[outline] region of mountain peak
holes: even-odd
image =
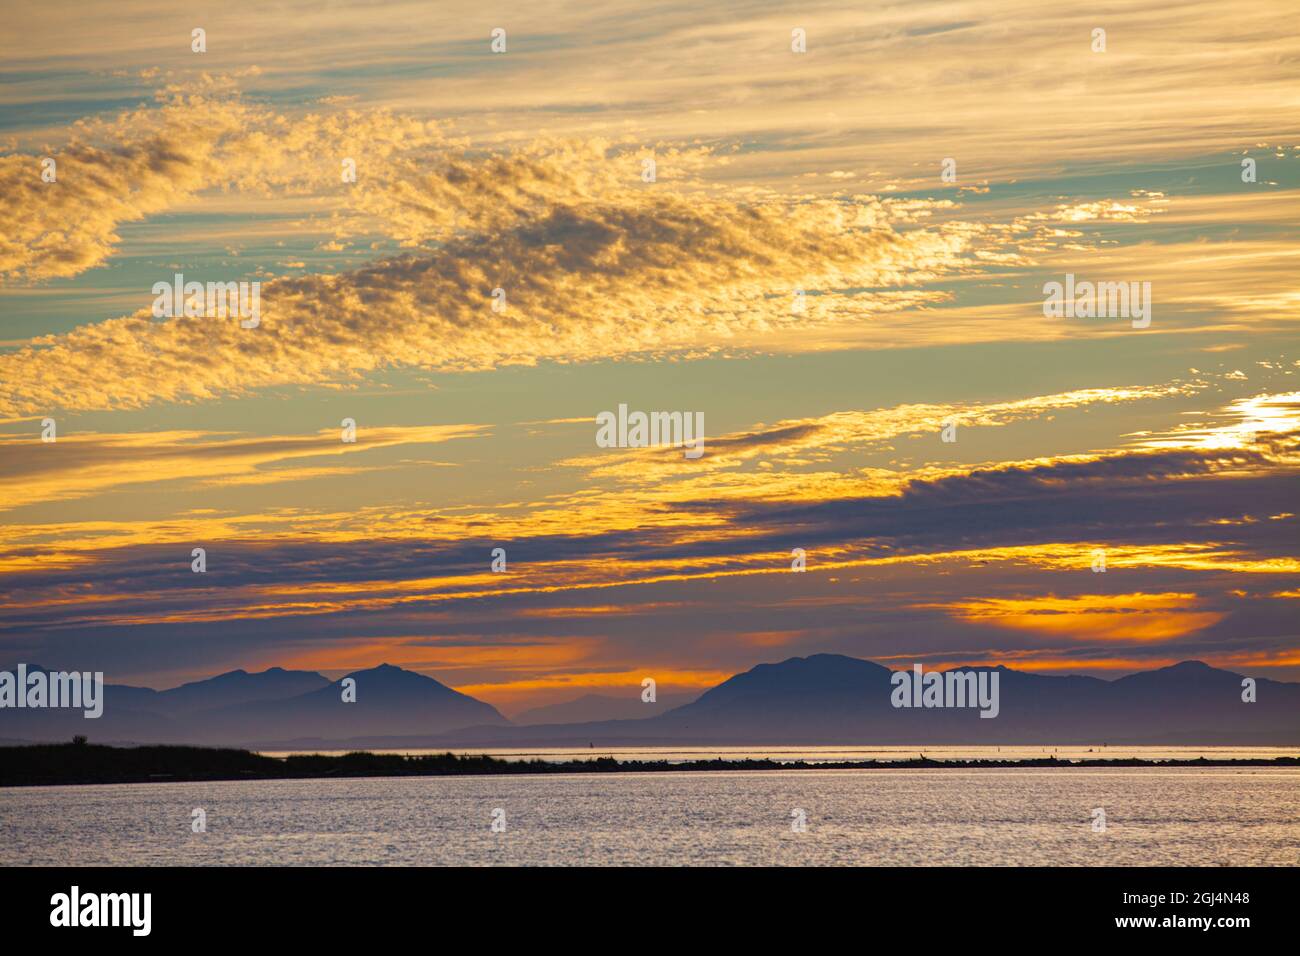
[[[382,663],[372,667],[355,670],[344,676],[355,677],[362,675],[373,676],[395,677],[402,676],[432,680],[424,674],[387,663]]]
[[[1238,677],[1233,672],[1222,670],[1199,660],[1188,660],[1148,671],[1139,671],[1119,680],[1129,682],[1160,681],[1175,678],[1194,680],[1216,678],[1226,679]]]

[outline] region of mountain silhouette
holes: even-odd
[[[1300,685],[1258,679],[1256,703],[1242,702],[1242,676],[1192,661],[1107,682],[1093,677],[1041,675],[999,667],[960,668],[964,671],[998,673],[999,711],[995,719],[980,718],[979,708],[894,708],[891,703],[891,670],[873,663],[839,655],[817,655],[760,666],[728,680],[693,702],[659,718],[677,737],[707,728],[708,734],[728,738],[758,736],[773,742],[999,744],[1141,742],[1175,744],[1248,743],[1282,745],[1300,742]]]
[[[105,685],[103,717],[86,720],[79,709],[0,709],[0,737],[29,740],[60,740],[81,733],[99,741],[167,743],[172,742],[226,744],[303,737],[344,739],[368,734],[439,734],[460,727],[506,723],[493,707],[452,689],[431,678],[386,664],[349,674],[356,687],[356,702],[344,703],[342,680],[332,682],[318,673],[272,668],[256,674],[237,670],[163,691],[120,685]],[[42,669],[31,665],[28,672]]]
[[[354,672],[324,687],[288,699],[263,701],[250,705],[238,705],[211,712],[210,717],[226,726],[242,740],[266,739],[269,731],[278,737],[310,737],[337,739],[375,734],[393,735],[437,734],[463,726],[505,724],[506,719],[491,706],[452,689],[434,679],[384,663],[374,668]],[[355,702],[343,702],[343,680],[355,681]]]
[[[277,699],[303,694],[329,685],[328,679],[314,672],[290,671],[276,666],[259,673],[250,673],[241,669],[232,671],[203,680],[189,683],[159,693],[160,705],[168,714],[177,714]]]
[[[879,664],[842,655],[820,654],[754,667],[719,684],[693,702],[648,719],[463,730],[420,746],[474,746],[827,745],[939,745],[1125,744],[1279,746],[1300,745],[1300,685],[1258,678],[1256,703],[1242,701],[1242,676],[1194,661],[1109,681],[1091,677],[1043,675],[994,666],[959,669],[998,675],[999,711],[997,718],[980,718],[978,708],[893,708],[891,701],[893,671]]]
[[[554,723],[511,723],[492,707],[424,675],[386,664],[347,675],[356,683],[356,703],[343,703],[343,684],[313,673],[272,669],[260,673],[232,672],[165,691],[106,685],[104,717],[84,721],[79,711],[0,709],[0,739],[58,742],[84,733],[97,742],[198,743],[248,746],[263,749],[310,749],[547,746],[755,745],[1122,744],[1285,746],[1300,744],[1300,684],[1257,678],[1255,703],[1242,701],[1243,676],[1193,660],[1112,680],[1022,672],[1000,666],[960,669],[998,676],[998,717],[981,719],[978,707],[896,708],[891,704],[893,670],[873,662],[840,655],[820,654],[758,665],[723,682],[688,703],[639,719],[584,719],[612,699],[580,700],[535,711],[530,719],[559,717]]]

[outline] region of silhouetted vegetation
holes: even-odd
[[[311,754],[276,758],[244,750],[182,746],[115,747],[89,744],[82,738],[71,743],[0,747],[0,786],[27,786],[222,780],[575,773],[862,769],[1053,767],[1300,767],[1300,757],[1224,760],[1155,760],[1133,759],[1060,760],[1054,757],[1022,760],[934,760],[922,756],[909,760],[812,762],[762,759],[669,761],[617,760],[610,757],[563,761],[507,761],[488,756],[416,755],[357,752],[340,755]]]

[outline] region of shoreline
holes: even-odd
[[[726,760],[721,758],[672,762],[664,760],[619,760],[609,756],[569,760],[506,760],[485,755],[459,756],[451,753],[413,756],[362,751],[338,755],[311,754],[271,757],[241,749],[170,745],[133,747],[67,743],[0,746],[0,787],[55,786],[255,780],[328,779],[370,777],[528,775],[539,774],[695,772],[745,772],[783,770],[828,770],[1065,768],[1092,769],[1148,767],[1300,768],[1300,756],[1226,759],[1059,759],[1055,756],[1019,759],[932,759],[921,756],[909,759],[828,761],[753,759]]]

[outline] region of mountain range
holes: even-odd
[[[335,740],[378,735],[402,736],[440,734],[462,727],[501,725],[509,723],[495,708],[423,675],[385,664],[332,681],[318,673],[274,668],[258,673],[237,670],[163,691],[123,685],[105,684],[103,716],[89,721],[77,710],[33,709],[0,709],[0,738],[41,741],[60,740],[80,733],[97,742],[244,744],[274,738]],[[344,680],[354,681],[355,701],[344,703]]]
[[[264,749],[435,748],[441,747],[721,745],[1152,744],[1289,746],[1300,743],[1300,684],[1256,679],[1256,702],[1242,701],[1242,676],[1194,660],[1109,681],[1091,677],[1042,675],[1003,668],[963,668],[998,676],[998,717],[981,719],[978,708],[895,708],[891,702],[893,670],[875,663],[841,655],[819,654],[758,666],[734,676],[684,704],[668,697],[653,705],[640,703],[640,687],[629,688],[627,700],[594,695],[520,714],[513,723],[489,705],[426,676],[385,664],[333,681],[317,673],[273,668],[256,674],[237,670],[163,691],[123,685],[105,685],[103,717],[88,721],[76,710],[0,708],[0,740],[57,742],[81,733],[97,742],[220,744]],[[355,681],[355,702],[344,702],[344,680]]]

